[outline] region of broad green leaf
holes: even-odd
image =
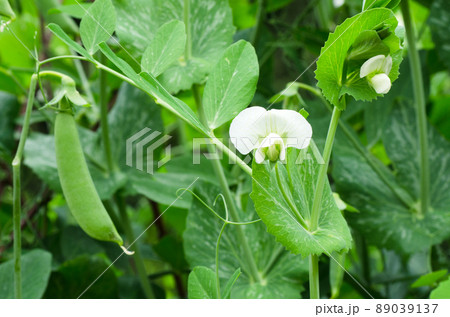
[[[391,115],[385,127],[383,141],[389,158],[393,164],[395,174],[389,174],[382,176],[389,181],[389,185],[381,178],[353,146],[344,142],[340,137],[335,149],[333,175],[336,182],[337,190],[344,199],[360,210],[360,214],[348,214],[347,218],[352,226],[364,234],[369,243],[382,247],[398,250],[405,253],[410,253],[426,249],[450,236],[450,223],[449,194],[450,186],[447,180],[450,173],[450,144],[441,137],[431,126],[428,130],[429,158],[432,167],[430,175],[430,211],[424,215],[420,214],[419,192],[420,176],[418,157],[419,149],[414,109],[405,105],[397,108]],[[413,199],[412,203],[401,199],[393,192],[393,186],[405,189]]]
[[[318,227],[314,232],[309,231],[307,225],[310,221],[312,204],[314,196],[318,173],[320,166],[310,149],[300,151],[289,147],[286,166],[280,162],[274,163],[267,161],[262,164],[258,164],[254,161],[252,166],[253,190],[250,196],[254,202],[256,211],[267,227],[268,232],[275,236],[278,241],[295,254],[300,254],[304,257],[314,254],[319,255],[323,253],[328,255],[335,251],[348,250],[351,246],[351,237],[349,229],[334,199],[329,183],[326,182],[324,190]],[[306,223],[306,227],[302,225],[296,212],[300,213]],[[280,184],[275,170],[278,168]],[[285,196],[279,186],[284,188]],[[297,211],[293,210],[290,206],[296,207]]]
[[[59,25],[51,23],[47,26],[51,32],[75,51],[84,57],[85,57],[90,60],[93,61],[93,59],[86,49],[85,49],[79,44],[70,38]]]
[[[383,8],[377,8],[365,11],[351,18],[347,19],[340,25],[336,29],[334,33],[331,33],[327,41],[321,51],[320,56],[317,62],[316,78],[321,89],[325,97],[335,106],[340,107],[339,98],[345,94],[349,94],[357,100],[373,100],[378,96],[374,89],[368,85],[367,78],[360,78],[359,73],[359,67],[363,64],[364,60],[360,60],[359,64],[348,63],[347,58],[350,49],[362,32],[370,30],[378,31],[383,44],[389,47],[390,53],[393,59],[393,65],[389,76],[392,83],[396,80],[399,74],[398,70],[402,58],[401,55],[400,42],[395,34],[395,30],[398,22],[395,16],[391,10]]]
[[[437,49],[438,54],[442,62],[450,69],[450,48],[448,44],[450,41],[450,23],[448,23],[448,19],[450,15],[450,8],[449,4],[447,0],[435,0],[432,4],[430,11],[430,15],[428,21],[430,27],[432,32],[432,37]]]
[[[257,266],[262,278],[261,282],[255,281],[250,278],[248,265],[245,260],[244,250],[239,242],[235,226],[227,225],[221,240],[219,251],[219,274],[221,281],[221,289],[225,289],[226,283],[235,272],[236,268],[240,267],[242,272],[231,291],[231,298],[299,298],[302,290],[302,284],[307,278],[308,266],[307,261],[286,251],[282,245],[278,244],[272,236],[266,232],[266,228],[262,222],[241,227],[248,242]],[[186,222],[186,229],[183,236],[186,257],[192,269],[197,266],[205,266],[213,270],[215,269],[215,254],[217,238],[224,222],[217,218],[200,202],[194,197]],[[195,193],[210,206],[213,206],[215,198],[221,191],[215,186],[198,180],[196,184]],[[258,219],[250,199],[244,210],[239,210],[240,221],[248,221]],[[224,217],[224,208],[219,199],[214,209]]]
[[[142,57],[141,66],[142,64],[142,70],[156,77],[162,73],[172,64],[179,59],[182,54],[184,53],[186,45],[186,36],[184,23],[177,20],[173,20],[168,22],[159,28],[154,37],[145,51]]]
[[[217,299],[218,297],[216,286],[216,276],[214,271],[207,267],[197,266],[199,267],[194,267],[192,271],[189,275],[188,282],[188,299]]]
[[[393,9],[398,6],[401,0],[364,0],[363,10],[366,10],[374,8],[380,8],[384,7],[388,8]]]
[[[9,3],[8,0],[0,0],[0,21],[4,19],[5,18],[8,20],[14,20],[16,16]]]
[[[81,298],[118,298],[117,278],[113,270],[109,269],[109,263],[105,260],[104,256],[90,256],[84,255],[65,262],[60,265],[55,272],[53,272],[49,281],[47,290],[44,297],[56,299],[77,299],[87,287],[92,284],[93,285],[85,292]],[[101,275],[103,277],[93,284],[91,283]]]
[[[232,20],[232,13],[227,0],[189,0],[189,10],[184,11],[184,2],[177,0],[160,1],[156,0],[144,0],[126,1],[114,0],[114,4],[118,13],[118,22],[116,32],[121,43],[138,58],[142,54],[156,35],[157,30],[168,21],[175,19],[186,23],[187,35],[187,46],[191,53],[174,64],[165,72],[161,75],[160,82],[172,93],[176,93],[181,89],[190,89],[193,83],[202,83],[212,67],[231,43],[235,29]],[[145,23],[136,23],[136,21],[145,21]]]
[[[40,299],[45,291],[51,271],[51,263],[52,255],[47,251],[39,249],[35,249],[22,255],[22,298],[27,299]],[[0,298],[5,299],[14,299],[14,259],[9,260],[0,265]]]
[[[231,291],[234,285],[241,274],[242,273],[240,268],[238,268],[233,274],[228,281],[221,295],[221,298],[224,299],[229,299],[231,295]]]
[[[89,8],[80,23],[80,35],[84,46],[91,56],[98,50],[97,45],[108,40],[112,35],[116,26],[116,13],[114,7],[111,2],[111,0],[96,0]]]
[[[53,8],[49,10],[49,13],[53,14],[57,12],[60,13],[64,13],[70,16],[78,19],[82,19],[86,13],[86,12],[92,4],[93,3],[77,3],[79,4],[74,4],[62,5]]]
[[[253,98],[256,88],[259,72],[258,60],[254,49],[249,42],[239,41],[228,48],[213,69],[209,76],[204,90],[203,99],[203,104],[206,118],[208,125],[212,130],[219,127],[236,116],[241,111],[246,108]]]
[[[438,287],[432,291],[430,295],[430,299],[450,299],[450,279],[440,283]]]
[[[0,155],[4,151],[6,155],[11,156],[13,148],[15,144],[14,140],[14,136],[15,120],[19,113],[20,107],[17,99],[14,95],[4,92],[0,91]]]
[[[209,133],[208,129],[201,124],[197,116],[185,103],[173,96],[151,75],[145,72],[138,75],[131,66],[127,64],[124,60],[118,57],[104,42],[98,45],[103,54],[109,59],[138,87],[155,98],[157,103],[166,108],[184,120],[198,130],[208,135]]]
[[[435,271],[424,275],[422,276],[414,282],[411,286],[413,288],[421,287],[426,286],[432,286],[440,281],[444,280],[447,276],[447,272],[449,272],[445,269],[443,270]]]

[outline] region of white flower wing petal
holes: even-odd
[[[271,132],[275,133],[282,137],[285,143],[285,147],[294,147],[300,149],[308,147],[312,136],[312,128],[308,121],[298,112],[291,110],[282,110],[272,109],[267,114],[269,118]]]
[[[387,56],[384,61],[383,66],[383,71],[386,75],[390,75],[389,74],[392,68],[392,58],[391,56]]]
[[[257,148],[259,143],[259,139],[265,136],[264,123],[264,118],[267,111],[264,107],[254,106],[243,110],[235,117],[231,123],[229,133],[231,141],[238,151],[243,154],[247,154],[255,148]]]

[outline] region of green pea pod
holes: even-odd
[[[60,180],[64,195],[68,205],[74,217],[83,230],[90,236],[98,240],[115,242],[122,246],[123,242],[99,197],[88,169],[79,139],[74,118],[71,114],[62,112],[57,114],[55,126],[55,138],[57,166]]]

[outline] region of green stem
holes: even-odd
[[[260,32],[265,12],[265,6],[266,0],[258,0],[258,4],[256,17],[256,21],[253,33],[250,41],[253,46],[256,46]]]
[[[135,254],[133,256],[141,286],[144,292],[145,296],[149,299],[154,298],[154,294],[147,275],[145,267],[140,248],[138,243],[134,243]],[[134,242],[135,238],[126,209],[126,206],[124,198],[120,192],[116,196],[117,203],[120,214],[122,225],[125,231],[127,238],[130,242]]]
[[[113,171],[115,167],[114,162],[112,155],[109,135],[108,112],[107,84],[106,71],[102,70],[99,70],[99,88],[100,95],[99,93],[100,99],[99,97],[100,105],[100,112],[101,130],[102,140],[105,152],[106,159],[109,172]],[[101,61],[103,62],[105,58],[102,53],[100,56]]]
[[[409,51],[409,56],[411,63],[413,89],[416,102],[416,108],[417,124],[419,136],[420,150],[420,194],[421,214],[426,214],[429,207],[429,189],[430,185],[429,172],[428,145],[426,108],[425,95],[420,60],[419,54],[416,46],[416,42],[409,4],[409,0],[401,0],[401,6]]]
[[[220,185],[231,216],[231,220],[234,221],[239,222],[239,216],[234,199],[229,188],[227,180],[223,168],[219,159],[215,156],[211,161],[216,176],[219,180]],[[249,275],[253,281],[261,282],[262,280],[261,276],[256,265],[256,263],[244,232],[241,226],[236,226],[236,230],[239,244],[243,248],[244,252],[245,261],[248,266]],[[192,90],[197,107],[200,119],[204,124],[205,118],[200,95],[199,87],[194,84]],[[208,144],[208,151],[211,153],[215,153],[216,147],[212,144]]]
[[[333,111],[323,153],[324,164],[320,166],[312,208],[311,215],[310,231],[314,232],[318,227],[320,216],[320,208],[322,204],[322,200],[323,192],[327,176],[327,172],[329,164],[332,149],[341,111],[336,106]],[[310,255],[309,267],[310,267],[309,273],[310,277],[309,281],[310,285],[310,299],[320,299],[318,263],[319,259],[318,255]],[[343,97],[342,102],[345,102],[345,97]]]
[[[322,199],[324,186],[327,178],[327,172],[331,154],[332,147],[334,142],[335,135],[337,128],[339,119],[341,112],[336,106],[333,110],[328,132],[326,139],[323,153],[323,157],[324,163],[320,167],[317,181],[315,189],[315,193],[312,207],[311,216],[311,232],[314,232],[318,227],[319,220],[320,216]]]
[[[192,50],[191,38],[190,21],[190,0],[184,0],[184,21],[186,32],[186,41],[185,56],[185,60],[187,61],[191,58]]]
[[[220,241],[227,224],[226,222],[225,222],[222,227],[218,237],[216,245],[215,264],[216,282],[216,286],[217,298],[220,299],[221,297],[220,283],[219,272],[219,253]]]
[[[92,92],[90,84],[82,65],[80,60],[78,59],[74,59],[73,62],[77,71],[79,78],[80,78],[84,93],[86,94],[90,103],[94,104],[95,102]],[[74,53],[72,49],[71,50],[72,55]]]
[[[13,174],[13,216],[14,238],[14,290],[15,298],[18,299],[22,298],[21,266],[21,179],[20,175],[22,158],[25,144],[28,134],[31,114],[34,102],[34,98],[37,80],[37,75],[33,74],[31,80],[29,89],[27,105],[18,148],[15,156],[12,162]]]
[[[319,259],[318,255],[310,255],[309,258],[309,275],[310,295],[310,299],[320,299],[319,277],[319,270],[318,265]]]

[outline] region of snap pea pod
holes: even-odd
[[[56,157],[58,172],[62,189],[68,205],[74,217],[83,230],[90,236],[98,240],[115,242],[122,246],[123,242],[99,197],[88,169],[79,139],[75,121],[72,114],[65,112],[61,112],[56,115],[55,130],[55,135]]]

